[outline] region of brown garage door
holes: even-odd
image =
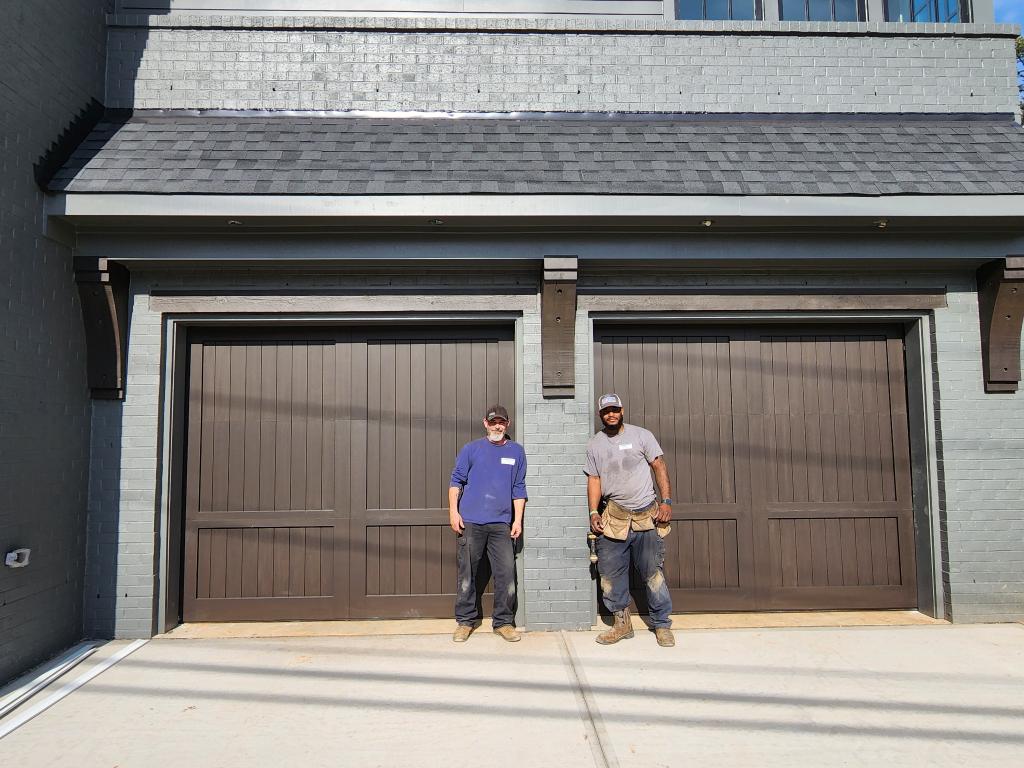
[[[307,329],[201,332],[190,337],[188,412],[186,432],[183,615],[185,620],[253,620],[425,616],[451,616],[454,596],[454,538],[447,526],[447,481],[459,446],[480,434],[479,418],[490,401],[514,402],[514,357],[511,331],[485,325],[478,329]]]
[[[899,328],[858,326],[837,327],[609,327],[599,330],[595,347],[597,390],[618,392],[625,398],[627,421],[651,428],[663,446],[673,482],[675,528],[667,543],[666,570],[677,610],[895,608],[916,606],[913,521],[902,334]]]

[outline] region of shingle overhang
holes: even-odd
[[[1024,131],[1008,116],[672,116],[492,117],[277,115],[202,113],[135,114],[124,122],[101,122],[49,183],[52,192],[87,194],[369,196],[448,195],[775,196],[1024,195]]]
[[[333,226],[370,230],[438,224],[475,229],[576,227],[698,229],[713,218],[716,227],[811,229],[892,221],[913,229],[1018,229],[1024,225],[1024,131],[1009,117],[998,115],[477,115],[146,112],[100,123],[49,183],[48,216],[88,227],[227,226],[237,221],[293,228]]]

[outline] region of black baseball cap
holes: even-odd
[[[501,405],[496,404],[489,407],[485,416],[485,419],[489,421],[498,418],[503,418],[506,422],[510,421],[509,415],[507,409]]]

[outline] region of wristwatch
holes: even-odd
[[[671,506],[672,506],[673,502],[674,501],[670,498],[664,498],[661,503]]]
[[[591,510],[590,512],[590,516],[596,515],[600,515],[601,513],[597,510]]]

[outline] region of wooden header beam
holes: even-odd
[[[575,393],[575,372],[574,368],[575,348],[576,290],[578,263],[578,257],[545,257],[541,301],[542,393],[544,397],[573,397]]]
[[[1012,393],[1017,391],[1021,379],[1020,352],[1022,325],[1024,318],[1024,256],[1009,256],[985,264],[977,270],[977,278],[983,369],[985,391],[989,393]]]
[[[87,354],[87,376],[92,399],[124,400],[127,338],[129,272],[124,267],[105,258],[75,257],[75,276],[78,287],[86,336]]]

